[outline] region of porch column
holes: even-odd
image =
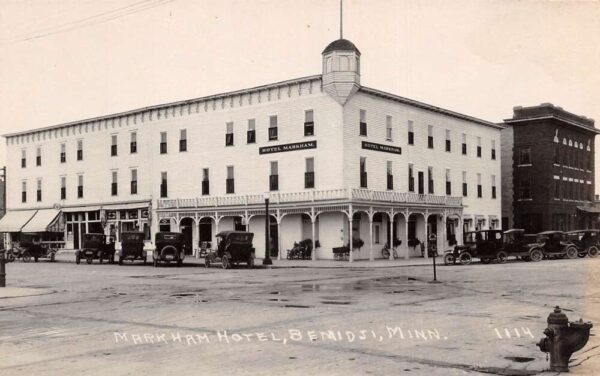
[[[311,220],[312,240],[313,244],[313,248],[312,252],[311,257],[313,261],[316,261],[316,238],[315,240],[316,235],[315,226],[316,218],[314,215],[314,208],[311,208],[311,217],[310,215]]]
[[[408,234],[409,222],[409,218],[410,214],[407,212],[406,211],[405,224],[405,236],[404,243],[406,248],[405,259],[408,260],[410,251],[408,243]]]
[[[394,219],[394,213],[393,209],[388,212],[389,221],[390,221],[388,238],[389,240],[389,260],[394,260],[393,253],[393,228],[394,222],[393,217]]]
[[[427,210],[426,211],[424,215],[425,219],[424,228],[425,232],[424,241],[424,258],[427,259],[428,259],[428,220],[429,214]]]
[[[349,262],[353,262],[353,231],[352,227],[353,221],[353,216],[352,205],[350,205],[349,209],[348,220],[349,218],[348,224],[349,222]]]
[[[282,218],[278,216],[276,222],[277,222],[277,226],[278,242],[278,254],[277,259],[280,260],[281,260],[282,248],[282,241],[281,224]]]
[[[372,216],[369,215],[369,236],[370,242],[369,255],[369,259],[370,261],[374,261],[373,246],[373,223]]]
[[[442,256],[444,252],[447,245],[447,230],[446,226],[447,222],[447,212],[443,212],[442,223],[442,238],[441,245],[440,247],[440,242],[438,237],[438,254]]]
[[[192,226],[192,243],[193,256],[197,258],[199,258],[199,248],[198,250],[199,242],[199,221],[197,216],[195,216],[194,222]]]

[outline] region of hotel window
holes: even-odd
[[[77,198],[83,198],[83,190],[84,188],[83,175],[78,175],[78,179],[77,194]]]
[[[42,160],[41,151],[41,147],[37,147],[36,150],[36,166],[41,166]]]
[[[112,174],[111,189],[111,195],[113,196],[117,196],[118,194],[118,175],[117,171],[112,171],[111,176]]]
[[[428,125],[428,148],[433,149],[434,147],[433,129],[434,128],[430,125]]]
[[[414,175],[413,164],[409,164],[408,167],[408,188],[409,192],[414,192]]]
[[[446,195],[450,195],[452,194],[451,187],[451,180],[450,169],[446,169]]]
[[[21,156],[21,166],[22,168],[26,168],[26,150],[24,149],[22,149]]]
[[[522,199],[531,199],[530,182],[531,181],[525,179],[520,182],[519,191],[519,198]]]
[[[118,155],[117,142],[117,135],[111,135],[111,156],[116,156]]]
[[[481,175],[479,172],[477,175],[477,196],[478,198],[482,198],[482,188],[481,179]]]
[[[227,166],[227,171],[226,188],[226,192],[227,194],[231,194],[235,192],[234,175],[234,167],[232,166]]]
[[[268,137],[269,141],[276,140],[278,139],[278,118],[275,114],[274,116],[270,116],[269,121]]]
[[[314,162],[314,158],[310,157],[311,158],[306,158],[305,167],[305,188],[313,188],[315,187],[315,183]]]
[[[467,197],[468,193],[467,174],[466,170],[465,172],[464,170],[462,173],[462,193],[464,197]]]
[[[235,144],[234,143],[233,122],[227,122],[226,125],[226,129],[225,146],[232,146]]]
[[[466,138],[467,138],[465,133],[462,133],[462,155],[467,155],[467,142]]]
[[[451,145],[450,130],[446,130],[445,132],[446,134],[445,147],[445,151],[447,152],[451,152]]]
[[[21,199],[22,203],[26,203],[27,199],[27,183],[26,181],[22,181],[22,190]]]
[[[386,116],[386,140],[391,141],[392,141],[393,134],[392,123],[392,117],[390,116]]]
[[[496,160],[496,140],[492,140],[491,154],[491,158],[492,160]]]
[[[62,175],[61,180],[60,195],[60,199],[63,200],[67,199],[66,198],[66,177]]]
[[[130,135],[130,153],[133,154],[137,153],[137,132],[131,132]]]
[[[428,167],[428,193],[430,194],[434,194],[434,184],[433,171],[433,167],[429,166],[431,167]]]
[[[414,145],[414,131],[413,129],[414,123],[411,119],[410,121],[409,119],[407,128],[408,130],[408,145]]]
[[[496,176],[494,175],[491,176],[492,182],[492,199],[496,199],[497,198],[496,189]]]
[[[65,163],[66,161],[66,145],[65,143],[61,143],[60,146],[60,163]]]
[[[38,178],[37,181],[37,189],[36,196],[37,202],[41,202],[42,200],[42,179]]]
[[[362,136],[367,136],[367,129],[366,110],[361,109],[360,112],[359,131],[359,135]]]
[[[389,190],[393,190],[393,166],[392,161],[387,161],[387,189]]]
[[[366,157],[360,157],[360,187],[363,188],[367,188],[367,180],[366,161]]]
[[[131,173],[130,190],[130,194],[134,195],[138,193],[137,190],[137,169],[131,169]]]
[[[314,115],[313,110],[307,110],[305,111],[304,132],[304,136],[314,136]]]
[[[248,144],[255,143],[256,141],[255,121],[255,119],[248,119],[247,141]]]
[[[77,159],[78,161],[82,161],[83,159],[83,140],[77,140]]]
[[[209,172],[209,168],[203,168],[202,173],[202,195],[209,195],[210,193],[210,187]]]
[[[181,129],[180,131],[179,150],[181,152],[183,152],[187,151],[187,130],[185,129]]]
[[[271,161],[270,164],[269,188],[270,191],[277,191],[278,189],[278,162],[276,161]]]
[[[476,154],[478,158],[481,158],[482,156],[481,137],[477,137],[477,150]]]
[[[161,172],[160,194],[161,199],[162,198],[166,198],[168,195],[168,181],[167,172]]]
[[[160,132],[160,154],[166,154],[168,150],[167,147],[167,132]]]
[[[519,165],[531,165],[531,158],[530,156],[531,152],[531,148],[529,147],[524,147],[520,149],[519,154]]]

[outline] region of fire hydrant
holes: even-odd
[[[550,354],[550,370],[558,372],[568,372],[568,365],[571,355],[585,346],[589,338],[590,330],[593,326],[591,322],[584,322],[581,320],[574,322],[570,322],[565,314],[556,306],[553,312],[549,315],[547,320],[548,326],[544,331],[546,338],[542,338],[537,345],[541,351]]]

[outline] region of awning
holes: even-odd
[[[34,217],[21,229],[21,232],[27,233],[50,232],[60,232],[64,231],[64,221],[60,220],[61,215],[61,211],[56,209],[46,209],[42,210],[38,210]]]
[[[148,208],[149,206],[149,202],[139,202],[137,203],[126,203],[120,204],[104,205],[103,204],[102,209],[107,210],[122,210],[141,209]]]
[[[588,213],[599,214],[600,214],[600,207],[592,206],[578,206],[577,209]]]
[[[68,207],[62,208],[62,211],[66,213],[79,212],[95,211],[99,211],[101,208],[100,206],[81,206],[77,207]]]
[[[22,210],[20,211],[7,211],[5,215],[0,219],[0,232],[20,232],[23,227],[30,221],[32,217],[36,214],[37,210]]]

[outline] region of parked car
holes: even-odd
[[[567,235],[569,239],[577,248],[579,257],[585,257],[587,254],[590,257],[597,257],[599,252],[600,246],[600,230],[591,229],[589,230],[577,230],[568,232]]]
[[[561,231],[544,231],[546,232],[539,233],[537,237],[536,243],[531,245],[530,257],[532,261],[540,261],[544,258],[564,258],[565,256],[570,259],[578,258],[578,251],[576,246],[570,241],[565,233]]]
[[[119,252],[119,265],[123,265],[123,260],[142,260],[146,265],[147,261],[147,257],[144,248],[144,232],[122,232],[121,237],[121,249]]]
[[[40,258],[45,258],[52,262],[55,261],[55,256],[56,250],[53,249],[46,244],[39,242],[22,242],[16,246],[10,251],[10,255],[6,257],[11,261],[12,261],[16,258],[20,257],[23,262],[29,262],[33,258],[36,263]]]
[[[76,252],[76,264],[80,263],[81,259],[86,259],[87,264],[91,264],[95,258],[101,263],[105,260],[111,263],[114,263],[115,249],[115,244],[111,237],[111,239],[107,244],[107,236],[100,233],[88,233],[83,235],[83,244],[82,248]]]
[[[479,258],[483,264],[496,260],[501,263],[506,263],[508,255],[502,248],[502,230],[481,230],[476,231],[465,232],[463,245],[456,245],[453,250],[446,251],[444,254],[444,262],[446,265],[451,264],[455,264],[457,261],[464,265],[470,264],[473,258]]]
[[[254,266],[255,249],[252,244],[254,234],[249,232],[231,231],[225,231],[217,234],[217,246],[216,250],[210,250],[205,258],[205,265],[208,269],[212,264],[220,264],[225,270],[240,263],[245,263],[249,269]]]
[[[176,262],[178,266],[182,265],[185,255],[185,248],[183,234],[175,232],[159,232],[155,234],[155,243],[156,247],[153,252],[153,264],[156,268],[160,262],[170,263],[171,262]]]
[[[503,243],[502,248],[506,253],[509,257],[514,256],[521,259],[525,261],[531,261],[531,257],[532,245],[535,244],[535,238],[531,238],[529,235],[525,234],[525,230],[521,229],[511,229],[503,232]]]

